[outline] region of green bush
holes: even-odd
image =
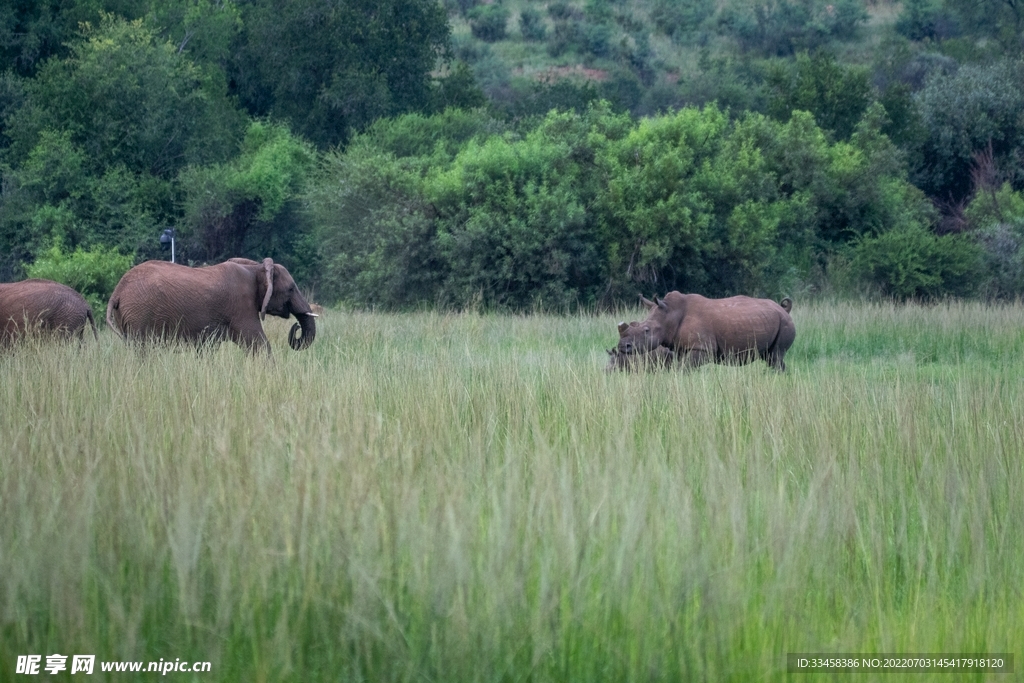
[[[303,227],[291,210],[305,187],[306,180],[315,163],[315,153],[309,144],[291,134],[285,125],[253,121],[247,130],[240,155],[228,163],[186,168],[179,177],[184,196],[184,217],[180,234],[183,257],[205,261],[217,261],[244,255],[290,260],[292,243],[299,237]],[[296,264],[288,264],[295,277],[301,279]]]
[[[896,32],[914,41],[929,39],[935,40],[950,37],[955,31],[955,24],[952,19],[943,9],[941,0],[905,0],[900,14],[895,24]]]
[[[532,7],[526,7],[520,12],[519,19],[520,32],[524,40],[531,41],[543,41],[546,37],[546,28],[542,13],[538,10]]]
[[[636,292],[697,291],[713,297],[741,293],[779,296],[810,282],[829,256],[856,242],[862,254],[857,265],[874,281],[893,284],[897,296],[964,291],[970,273],[948,254],[948,238],[916,246],[928,277],[929,259],[941,260],[940,281],[907,279],[878,252],[897,235],[885,235],[887,225],[929,225],[935,214],[929,201],[906,181],[899,153],[880,131],[885,113],[878,104],[868,109],[847,141],[833,143],[808,112],[796,111],[786,123],[753,113],[734,120],[717,107],[689,108],[635,122],[603,101],[578,112],[555,112],[511,126],[486,122],[482,115],[450,112],[442,117],[409,116],[380,122],[344,151],[330,155],[310,185],[306,203],[322,267],[322,292],[327,300],[402,308],[433,304],[509,309],[564,308],[635,300]]]
[[[915,97],[922,124],[927,132],[919,157],[913,159],[915,183],[929,194],[946,200],[951,197],[956,200],[966,198],[974,188],[971,176],[975,154],[992,146],[995,164],[1005,173],[1014,188],[1024,190],[1024,167],[1019,163],[1024,154],[1024,118],[1020,115],[1024,108],[1024,61],[1017,59],[979,65],[965,65],[951,75],[936,73]]]
[[[720,13],[718,21],[719,31],[736,39],[742,49],[779,56],[792,54],[802,49],[812,49],[824,45],[830,40],[852,38],[860,25],[866,22],[868,16],[863,3],[857,0],[748,0],[729,0]]]
[[[819,50],[812,57],[805,52],[798,54],[794,62],[775,62],[769,70],[766,79],[769,90],[768,110],[771,115],[783,121],[788,120],[794,109],[812,112],[819,126],[833,132],[837,139],[848,139],[871,101],[871,87],[866,70],[854,67],[844,67],[838,63],[833,55]]]
[[[681,2],[677,0],[654,0],[651,6],[651,19],[658,30],[667,35],[676,41],[681,41],[698,30],[715,12],[715,2],[711,0],[692,0],[688,2]]]
[[[984,252],[984,275],[980,287],[985,296],[1002,299],[1024,296],[1024,194],[1014,191],[1007,182],[998,189],[984,188],[976,194],[965,211],[965,217]]]
[[[110,249],[98,246],[85,250],[80,247],[71,252],[66,252],[59,243],[55,242],[32,263],[26,267],[26,273],[29,278],[39,278],[52,280],[67,285],[83,295],[93,310],[94,316],[98,324],[105,319],[107,302],[120,279],[133,265],[133,258],[114,249]]]
[[[876,236],[862,238],[853,243],[851,266],[854,274],[866,284],[877,288],[884,294],[899,300],[916,299],[929,299],[970,294],[975,287],[982,268],[982,251],[967,235],[936,235],[919,224],[912,223],[900,226]]]
[[[422,200],[419,190],[420,172],[416,160],[396,159],[393,154],[378,150],[371,139],[359,136],[345,153],[337,152],[327,154],[311,183],[305,198],[307,210],[314,226],[318,260],[322,265],[317,285],[322,299],[331,303],[341,301],[365,306],[410,307],[423,303],[434,303],[446,267],[436,253],[430,207]],[[375,127],[377,136],[388,138],[385,121]],[[403,127],[401,118],[396,127]]]
[[[507,30],[507,26],[510,15],[509,10],[499,3],[474,7],[466,13],[473,36],[487,42],[493,42],[505,39]]]

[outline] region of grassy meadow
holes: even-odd
[[[169,679],[204,681],[786,681],[786,652],[895,653],[1014,652],[1016,671],[1024,669],[1024,305],[953,304],[929,307],[795,302],[797,337],[782,375],[761,364],[642,375],[602,372],[618,319],[640,315],[516,316],[428,313],[397,315],[326,311],[309,351],[288,350],[284,321],[268,321],[274,360],[250,359],[232,344],[204,354],[182,349],[131,350],[107,331],[81,346],[29,344],[0,356],[0,681],[13,680],[17,655],[96,654],[96,680],[131,680],[130,675],[100,673],[100,660],[210,660],[209,674],[168,673]],[[900,680],[895,674],[859,674],[857,681]],[[1017,675],[975,674],[967,680],[1015,680]],[[939,674],[915,674],[912,681],[963,679]]]

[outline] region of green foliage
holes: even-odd
[[[86,251],[80,247],[71,252],[65,251],[59,241],[54,241],[50,247],[39,255],[26,269],[27,277],[53,280],[71,287],[83,295],[93,310],[95,320],[99,325],[105,318],[107,302],[120,279],[133,265],[133,258],[116,250],[97,245]]]
[[[980,287],[987,296],[995,298],[1012,298],[1024,295],[1024,194],[1015,191],[1005,182],[999,189],[989,188],[978,192],[965,211],[965,217],[984,253],[985,269]]]
[[[122,165],[96,168],[86,152],[72,141],[70,133],[45,130],[38,135],[37,143],[17,170],[10,173],[9,205],[0,215],[0,223],[17,236],[21,244],[33,253],[56,240],[71,246],[103,244],[134,253],[156,230],[163,203],[168,200],[169,188],[167,181],[142,173],[133,173]]]
[[[505,39],[507,32],[507,26],[510,15],[509,10],[503,5],[497,3],[493,4],[483,5],[472,8],[467,14],[472,33],[476,37],[487,42],[493,42]]]
[[[182,174],[181,183],[185,198],[185,212],[182,233],[185,257],[211,261],[247,254],[285,258],[289,257],[292,243],[301,233],[299,226],[293,225],[294,217],[285,209],[304,191],[307,178],[315,162],[315,155],[310,145],[294,137],[284,125],[254,121],[249,126],[239,156],[227,163],[186,169]]]
[[[601,93],[593,81],[579,78],[565,78],[557,79],[552,82],[539,82],[534,79],[512,79],[509,90],[511,96],[506,100],[500,100],[494,103],[494,109],[504,114],[505,119],[514,120],[526,117],[542,117],[552,110],[582,112],[601,98]]]
[[[953,28],[952,23],[942,8],[943,3],[939,0],[904,0],[901,12],[894,27],[898,33],[912,40],[918,41],[926,39],[940,39],[949,36]]]
[[[433,104],[432,73],[447,46],[450,32],[444,7],[434,0],[384,0],[372,3],[350,0],[334,3],[306,0],[282,4],[274,0],[254,0],[241,6],[243,26],[242,40],[231,60],[232,89],[251,116],[268,116],[289,122],[290,128],[322,149],[347,141],[352,131],[364,128],[378,118],[425,109]]]
[[[176,46],[177,51],[187,54],[197,63],[205,65],[226,63],[232,54],[232,46],[242,28],[241,12],[233,0],[178,0],[170,2],[155,0],[146,19],[153,26],[159,27],[160,35]]]
[[[187,164],[201,165],[225,157],[232,151],[241,117],[207,73],[165,41],[161,42],[141,20],[129,21],[106,14],[98,26],[84,25],[82,37],[70,43],[68,57],[46,61],[34,79],[25,82],[23,101],[7,115],[5,132],[12,144],[4,153],[8,164],[6,210],[0,213],[0,234],[11,234],[32,253],[57,240],[72,247],[103,245],[134,254],[155,249],[155,238],[162,226],[176,222],[175,185],[178,174]]]
[[[508,136],[491,138],[480,144],[471,141],[457,156],[449,170],[435,170],[427,176],[424,197],[437,212],[437,247],[447,266],[440,297],[461,306],[476,299],[488,306],[520,308],[531,305],[561,308],[592,299],[600,271],[595,225],[584,208],[596,189],[590,172],[602,129],[616,126],[615,117],[603,110],[593,110],[586,116],[552,113],[520,140]]]
[[[506,133],[477,115],[451,112],[442,117],[409,116],[375,125],[344,153],[333,154],[310,185],[306,206],[316,226],[325,279],[321,292],[330,300],[401,307],[425,303],[517,309],[548,306],[558,308],[633,299],[637,289],[698,291],[714,296],[745,292],[778,296],[808,281],[827,255],[860,236],[875,236],[906,222],[927,223],[934,218],[930,203],[905,181],[898,152],[879,130],[885,113],[878,105],[869,109],[847,142],[833,143],[807,112],[797,112],[785,123],[752,113],[733,121],[714,105],[633,122],[604,103],[580,113],[555,113]]]
[[[187,163],[203,163],[226,153],[239,120],[223,92],[207,81],[204,72],[167,42],[160,42],[141,20],[128,21],[106,14],[99,26],[83,26],[83,37],[71,44],[68,58],[49,60],[27,86],[28,103],[9,118],[7,135],[12,139],[12,160],[25,159],[44,130],[67,131],[72,142],[81,148],[93,168],[123,165],[130,171],[169,178]]]
[[[597,24],[586,21],[566,20],[557,20],[547,43],[547,53],[553,57],[558,57],[568,53],[575,53],[581,55],[591,55],[597,57],[608,57],[611,52],[611,46],[612,28],[606,24]]]
[[[1008,56],[1019,55],[1024,47],[1024,6],[1015,0],[944,0],[947,9],[956,16],[965,32],[977,37],[994,39]]]
[[[533,41],[543,41],[546,37],[546,26],[545,26],[542,13],[537,9],[529,6],[524,8],[520,11],[519,18],[519,22],[520,32],[524,40]]]
[[[334,152],[326,155],[306,194],[307,210],[314,226],[318,260],[322,265],[317,285],[321,298],[328,301],[346,301],[368,306],[407,307],[425,302],[433,303],[444,268],[437,255],[430,209],[421,198],[419,174],[412,162],[396,159],[393,153],[378,151],[367,138],[357,137],[345,154]],[[379,137],[400,137],[385,130],[388,126],[381,121],[371,133]],[[405,116],[395,120],[400,127]]]
[[[899,299],[932,299],[950,295],[958,296],[969,294],[976,284],[982,265],[981,249],[966,235],[935,235],[917,222],[896,227],[876,236],[860,238],[852,246],[852,270],[865,284],[878,288],[884,295]]]
[[[859,26],[868,19],[863,3],[855,0],[729,0],[719,15],[719,27],[722,32],[735,38],[743,49],[755,51],[767,56],[792,54],[800,50],[819,47],[834,39],[844,40],[854,37]]]
[[[114,11],[120,3],[116,1],[88,0],[81,2],[63,2],[59,0],[38,0],[31,2],[5,2],[0,8],[0,63],[5,71],[8,67],[21,76],[32,76],[41,65],[52,56],[64,56],[67,52],[66,44],[70,42],[82,22],[96,22],[104,11]]]
[[[711,0],[696,0],[692,2],[679,2],[675,0],[655,0],[651,6],[651,19],[658,30],[677,41],[681,41],[695,32],[715,13],[715,3]]]
[[[952,75],[934,75],[916,97],[917,107],[927,134],[920,156],[913,160],[915,180],[924,191],[944,199],[951,197],[957,200],[965,198],[972,189],[971,171],[975,155],[991,145],[995,163],[1007,176],[1014,188],[1024,189],[1024,169],[1019,162],[1024,156],[1024,119],[1019,115],[1024,109],[1024,60],[1002,60],[988,65],[965,65]]]
[[[842,67],[831,53],[820,51],[811,56],[804,52],[798,54],[794,63],[776,62],[767,74],[766,82],[770,92],[768,106],[769,114],[781,120],[787,120],[794,110],[802,110],[811,112],[819,126],[833,132],[838,139],[848,139],[871,101],[871,90],[866,69]]]

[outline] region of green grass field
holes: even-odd
[[[31,680],[14,674],[18,655],[96,654],[96,680],[131,680],[131,675],[99,672],[100,660],[210,661],[209,674],[170,673],[168,681],[786,681],[786,653],[1015,653],[1016,672],[1024,668],[1024,306],[951,305],[923,307],[797,302],[793,314],[798,333],[783,376],[758,365],[645,375],[602,373],[618,317],[327,313],[308,352],[287,349],[284,322],[272,327],[273,361],[249,358],[231,344],[206,354],[170,349],[133,352],[107,331],[81,347],[27,345],[0,359],[0,680]],[[857,681],[964,681],[944,674],[861,674]],[[975,674],[966,680],[1016,680],[1017,675]],[[850,680],[848,675],[810,675],[806,680]]]

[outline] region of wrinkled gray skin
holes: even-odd
[[[650,352],[644,352],[629,354],[624,353],[616,347],[607,350],[609,360],[605,372],[671,369],[676,363],[677,359],[675,354],[668,348],[660,346]]]
[[[178,340],[200,345],[207,342],[217,343],[227,339],[254,353],[264,351],[270,354],[270,346],[260,321],[267,314],[287,318],[293,314],[298,320],[289,333],[289,345],[296,350],[307,348],[315,338],[315,316],[286,268],[268,258],[261,263],[245,259],[233,259],[217,265],[196,268],[160,261],[147,261],[129,270],[120,280],[108,303],[107,322],[122,338],[133,341]]]
[[[671,292],[662,299],[650,301],[641,297],[642,302],[650,311],[646,320],[619,324],[620,337],[618,351],[627,355],[650,352],[661,346],[672,350],[686,367],[697,367],[706,363],[744,364],[760,358],[777,371],[785,371],[784,355],[795,339],[795,327],[789,313],[793,301],[784,298],[782,305],[771,300],[739,296],[723,299],[709,299],[700,295]]]
[[[7,346],[28,334],[37,334],[69,339],[76,336],[83,340],[86,323],[91,326],[94,338],[98,338],[91,308],[81,294],[66,285],[43,279],[30,279],[21,282],[0,284],[0,346]]]

